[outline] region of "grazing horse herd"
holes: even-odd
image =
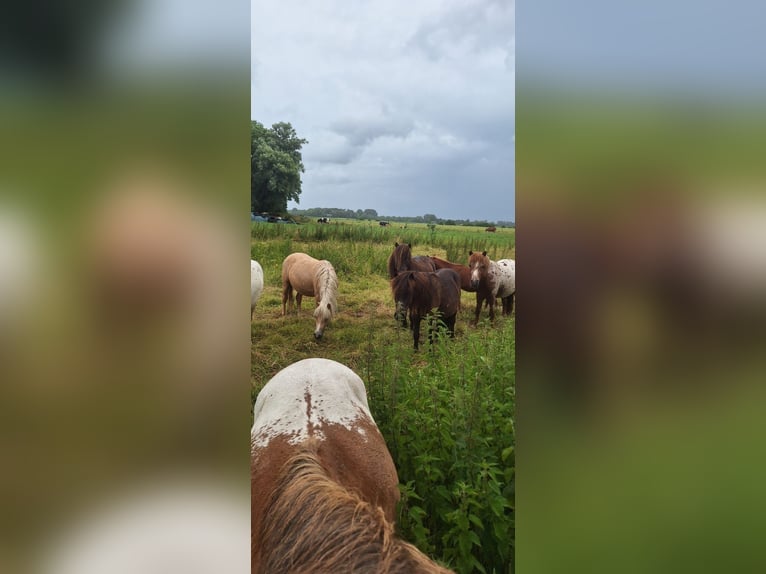
[[[394,523],[399,494],[397,472],[384,440],[370,412],[364,382],[350,368],[329,359],[311,358],[296,362],[277,373],[261,390],[255,402],[251,441],[251,572],[267,574],[346,572],[444,574],[451,572],[396,536]],[[412,256],[410,244],[395,244],[387,266],[398,321],[405,326],[408,312],[416,351],[419,346],[420,322],[436,308],[452,337],[462,290],[477,293],[476,322],[486,300],[493,321],[495,298],[503,299],[503,315],[511,314],[515,289],[515,261],[508,259],[492,262],[485,253],[471,253],[468,267],[434,257]],[[293,308],[293,290],[299,311],[302,296],[316,297],[314,338],[320,339],[328,322],[337,311],[338,280],[330,261],[317,260],[304,253],[294,253],[285,258],[282,269],[282,315]],[[251,315],[263,289],[263,271],[258,262],[251,260]]]

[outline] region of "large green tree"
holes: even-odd
[[[301,191],[301,174],[304,170],[300,148],[309,141],[299,138],[290,123],[281,122],[273,124],[271,128],[267,128],[257,121],[251,121],[251,208],[253,212],[286,213],[288,200],[298,202]]]

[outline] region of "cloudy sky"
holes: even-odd
[[[290,122],[301,137],[310,141],[303,149],[305,170],[299,207],[335,207],[377,210],[380,215],[421,215],[431,212],[442,218],[515,220],[515,92],[515,2],[511,0],[373,0],[362,2],[342,0],[251,0],[252,62],[251,118],[268,126],[279,121]]]

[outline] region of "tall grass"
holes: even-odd
[[[395,461],[402,486],[402,505],[398,523],[402,534],[426,552],[447,562],[459,572],[511,573],[514,553],[514,531],[515,464],[514,445],[515,367],[514,321],[508,320],[492,331],[472,330],[453,341],[441,336],[430,350],[415,360],[410,359],[412,351],[399,345],[369,345],[363,372],[372,411]]]
[[[487,233],[482,228],[453,226],[437,226],[431,229],[424,225],[411,224],[382,227],[376,224],[361,222],[342,222],[330,224],[315,224],[293,225],[262,223],[253,223],[251,227],[251,237],[254,241],[291,240],[301,242],[331,242],[349,244],[366,243],[376,245],[389,245],[392,249],[395,242],[404,242],[411,243],[416,254],[432,254],[422,252],[423,248],[435,248],[443,250],[446,258],[454,262],[466,263],[469,251],[487,251],[491,259],[498,259],[515,255],[515,229],[500,229],[495,233]]]

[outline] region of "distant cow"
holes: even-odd
[[[325,217],[320,217],[322,218],[318,218],[317,221],[319,223],[328,224],[329,222],[329,218]]]
[[[379,225],[385,227],[389,225],[389,222],[385,221],[381,221],[380,220]]]
[[[485,229],[486,232],[496,232],[496,227],[494,226],[490,226]]]

